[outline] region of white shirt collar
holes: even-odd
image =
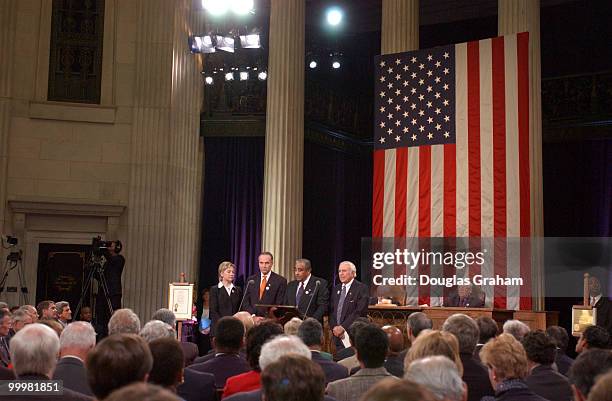
[[[226,291],[227,291],[228,295],[231,295],[231,291],[232,291],[234,287],[233,282],[232,284],[231,282],[229,286],[224,286],[223,282],[219,280],[218,287],[219,288],[225,287]]]
[[[347,294],[348,293],[353,282],[354,282],[354,278],[352,279],[347,283],[345,284],[344,285],[346,289]]]
[[[310,273],[309,275],[303,282],[303,288],[305,289],[307,286],[309,281],[312,276]],[[298,288],[299,290],[299,286],[298,284]]]
[[[272,272],[271,271],[266,274],[260,273],[260,282],[263,281],[263,278],[266,277],[266,280],[269,281],[270,277]]]
[[[591,306],[595,306],[598,303],[602,296],[602,294],[599,294],[599,295],[595,297],[591,297]]]

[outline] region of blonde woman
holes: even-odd
[[[242,296],[242,290],[233,284],[236,273],[236,268],[234,264],[228,261],[225,261],[220,264],[218,269],[219,279],[219,283],[210,288],[210,316],[212,328],[212,336],[215,337],[215,325],[218,320],[225,316],[231,316],[238,312]]]
[[[404,360],[404,371],[407,372],[410,365],[415,360],[427,357],[440,355],[448,358],[456,364],[459,374],[463,376],[463,366],[459,354],[459,346],[458,341],[455,336],[450,333],[436,330],[424,330],[418,336],[410,348]]]

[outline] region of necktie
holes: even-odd
[[[300,300],[304,292],[304,285],[301,281],[296,295],[296,305],[299,305]]]
[[[336,318],[337,324],[340,324],[341,320],[343,305],[344,302],[346,297],[346,287],[343,283],[337,310],[337,314]]]
[[[265,278],[268,276],[263,276],[260,284],[259,295],[259,297],[260,301],[263,297],[267,283],[267,279]]]

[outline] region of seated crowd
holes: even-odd
[[[499,334],[496,321],[485,317],[474,319],[464,314],[451,315],[438,330],[434,330],[432,322],[424,313],[416,312],[408,317],[406,327],[379,326],[365,318],[357,318],[348,330],[350,345],[331,354],[325,351],[325,332],[320,322],[312,318],[290,320],[283,326],[272,320],[253,320],[250,314],[243,312],[221,318],[216,325],[212,352],[198,356],[196,345],[177,341],[175,315],[167,309],[159,309],[142,328],[140,319],[131,309],[118,309],[110,318],[107,337],[97,340],[88,309],[73,323],[68,302],[43,301],[35,308],[29,304],[11,310],[0,302],[0,380],[63,380],[63,394],[43,397],[60,400],[211,401],[215,400],[240,401],[256,400],[275,401],[491,401],[607,401],[612,399],[612,354],[608,332],[597,326],[588,327],[578,341],[576,361],[567,356],[568,333],[560,326],[551,326],[545,331],[532,331],[521,321],[508,320]],[[40,395],[0,396],[0,399],[31,400],[43,399]]]

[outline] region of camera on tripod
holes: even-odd
[[[103,253],[103,251],[111,247],[112,243],[112,241],[103,241],[99,235],[98,237],[96,237],[92,238],[92,253],[97,256],[101,256]]]

